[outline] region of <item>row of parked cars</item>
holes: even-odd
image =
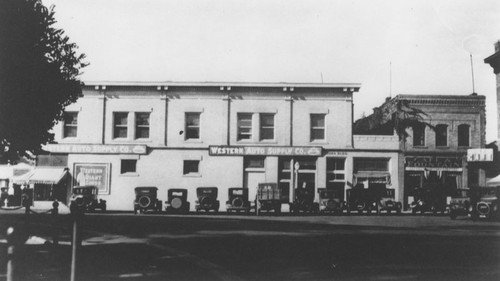
[[[368,189],[353,189],[347,190],[347,200],[343,201],[343,190],[321,188],[317,190],[319,199],[316,203],[314,199],[315,195],[313,189],[300,188],[295,190],[295,200],[290,205],[290,212],[295,213],[303,212],[308,213],[323,213],[338,214],[355,212],[361,214],[379,213],[383,211],[387,213],[401,213],[403,207],[401,202],[396,201],[393,189],[372,190]],[[448,211],[451,219],[455,219],[459,216],[469,216],[473,219],[486,218],[500,219],[499,199],[500,195],[500,187],[479,187],[472,189],[459,189],[447,205],[437,201],[427,193],[423,193],[416,197],[409,205],[413,213],[436,212],[443,212]],[[253,211],[258,215],[264,212],[281,213],[284,194],[276,183],[260,183],[258,187],[255,200],[249,200],[248,189],[234,187],[228,189],[228,199],[226,203],[226,212],[241,212],[248,213]],[[168,189],[168,199],[163,207],[162,201],[157,198],[158,187],[135,187],[134,213],[160,212],[164,210],[168,213],[188,213],[190,209],[190,203],[187,199],[188,189]],[[91,186],[74,187],[70,205],[90,211],[106,211],[106,201],[97,198],[97,187]],[[218,187],[199,187],[196,190],[195,211],[210,211],[219,212]]]

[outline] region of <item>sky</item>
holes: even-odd
[[[500,39],[500,0],[334,0],[326,1],[304,0],[204,0],[41,0],[46,6],[55,5],[56,27],[61,28],[87,57],[89,64],[80,78],[84,81],[174,81],[336,83],[361,83],[361,90],[354,95],[355,119],[371,114],[373,108],[382,104],[386,97],[401,94],[470,95],[473,91],[472,68],[474,75],[474,92],[486,96],[487,126],[487,143],[497,139],[496,83],[493,69],[482,61],[494,53],[494,43]]]

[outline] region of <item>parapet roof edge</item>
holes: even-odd
[[[165,81],[83,81],[86,86],[183,86],[190,87],[188,86],[207,87],[218,87],[222,86],[233,87],[286,87],[309,88],[354,88],[356,92],[361,87],[361,83],[299,83],[277,82],[187,82]]]
[[[486,97],[483,95],[478,95],[480,94],[474,95],[469,94],[467,95],[428,95],[408,94],[400,94],[392,98],[413,99],[455,99],[483,99]]]

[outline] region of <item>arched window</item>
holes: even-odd
[[[421,124],[413,126],[413,146],[425,146],[425,125]]]
[[[436,147],[439,147],[448,146],[448,141],[447,143],[448,137],[448,126],[444,124],[438,124],[440,125],[436,125],[435,129],[436,137]]]
[[[466,124],[462,124],[458,126],[458,146],[470,146],[470,126]]]

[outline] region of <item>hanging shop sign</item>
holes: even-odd
[[[411,167],[420,168],[462,168],[462,157],[432,157],[420,156],[418,157],[406,157],[405,159],[407,168]]]
[[[81,144],[48,144],[42,147],[45,150],[53,153],[57,153],[94,154],[146,154],[147,150],[146,145],[103,145]]]
[[[110,163],[74,163],[73,175],[75,178],[74,186],[97,186],[99,194],[110,194],[109,184],[110,174]]]
[[[492,147],[487,149],[468,149],[467,152],[467,162],[487,162],[493,161],[493,151]]]
[[[269,156],[321,156],[322,152],[322,147],[288,147],[266,146],[224,146],[209,146],[209,155],[214,156],[248,156],[252,155]]]

